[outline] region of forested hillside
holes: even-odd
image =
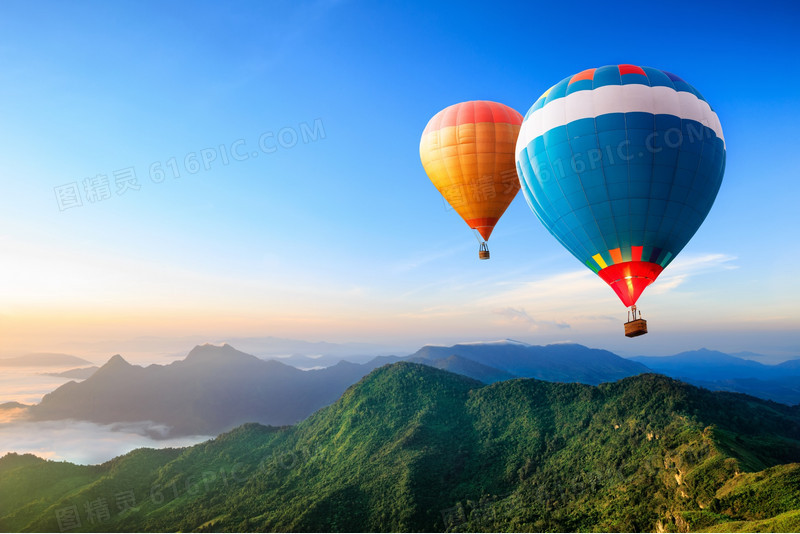
[[[30,456],[9,455],[0,460],[0,529],[8,531],[180,531],[507,531],[648,531],[799,529],[800,520],[800,456],[800,416],[798,409],[737,394],[709,392],[662,376],[646,374],[596,386],[518,379],[486,385],[468,378],[421,365],[402,362],[377,369],[349,389],[335,402],[294,427],[242,426],[214,440],[182,450],[138,450],[99,466],[78,466],[41,460]]]

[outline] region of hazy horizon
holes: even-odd
[[[376,356],[389,355],[406,356],[426,345],[450,346],[461,343],[488,342],[499,340],[514,340],[533,345],[544,345],[558,343],[577,343],[592,348],[608,350],[623,357],[644,356],[668,356],[688,351],[708,349],[771,365],[794,359],[800,358],[800,351],[791,345],[783,346],[777,343],[762,345],[740,343],[736,341],[750,335],[741,332],[714,346],[701,333],[685,336],[649,351],[640,350],[625,337],[620,344],[611,335],[607,345],[568,339],[540,339],[530,336],[483,338],[469,336],[446,338],[440,337],[415,340],[398,340],[381,343],[375,340],[365,341],[333,341],[326,339],[309,340],[285,338],[276,336],[239,337],[234,336],[210,338],[201,335],[176,337],[156,336],[142,336],[126,339],[85,342],[70,342],[57,345],[33,345],[15,350],[0,350],[0,359],[43,353],[62,353],[83,358],[98,366],[103,364],[113,355],[120,354],[129,362],[140,365],[165,364],[184,358],[193,347],[207,343],[215,345],[229,344],[238,350],[265,358],[288,358],[294,355],[339,358],[361,364]],[[68,370],[79,366],[71,366],[59,370]]]

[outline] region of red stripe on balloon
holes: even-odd
[[[620,75],[631,74],[635,74],[646,75],[645,71],[641,67],[634,65],[626,64],[622,64],[618,66]]]
[[[617,294],[626,307],[634,305],[646,287],[656,280],[663,269],[659,264],[639,261],[631,261],[612,265],[600,270],[598,274]]]

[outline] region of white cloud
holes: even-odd
[[[479,305],[496,309],[512,308],[527,309],[534,305],[536,316],[542,311],[576,311],[598,301],[608,298],[608,289],[603,281],[587,269],[546,276],[537,280],[519,280],[505,282],[498,285],[498,291],[479,300]]]
[[[589,333],[607,330],[609,323],[625,320],[625,309],[611,289],[598,276],[587,269],[578,269],[560,273],[537,276],[529,270],[490,284],[483,282],[470,289],[471,299],[462,298],[468,291],[449,288],[455,294],[448,302],[403,313],[406,318],[433,320],[451,319],[464,324],[499,327],[507,334],[521,335],[531,332],[549,337],[568,328],[575,332]],[[646,295],[667,294],[680,286],[686,287],[692,278],[737,268],[734,256],[716,253],[679,257],[647,291]]]
[[[582,269],[547,276],[532,280],[510,280],[497,285],[498,291],[477,301],[476,304],[501,309],[511,308],[521,310],[533,309],[533,314],[538,317],[543,311],[568,313],[573,317],[589,320],[604,315],[596,312],[602,309],[608,309],[608,304],[617,304],[616,296],[599,277],[587,269]],[[687,282],[691,278],[699,275],[739,268],[733,264],[737,257],[729,255],[716,253],[704,254],[678,258],[667,268],[662,276],[646,290],[647,294],[664,294]],[[585,310],[597,310],[593,313],[585,314]]]
[[[544,327],[547,328],[570,329],[570,325],[562,322],[539,320],[532,317],[523,309],[519,309],[511,307],[494,310],[494,314],[504,318],[508,323],[521,324],[533,331],[537,331]]]
[[[673,261],[659,278],[647,291],[654,296],[667,293],[682,285],[688,280],[694,276],[727,270],[737,269],[739,267],[731,263],[738,258],[730,255],[715,253],[684,257],[680,256]]]
[[[184,447],[208,440],[212,436],[191,436],[167,439],[160,439],[169,433],[168,427],[150,422],[119,423],[108,425],[102,425],[85,421],[59,420],[38,422],[20,421],[0,424],[0,457],[9,452],[30,453],[43,458],[54,460],[62,460],[84,465],[101,463],[136,449],[144,447],[153,448]]]

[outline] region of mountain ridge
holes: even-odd
[[[489,384],[408,361],[379,367],[345,391],[339,399],[294,427],[277,428],[248,423],[205,443],[179,450],[138,450],[98,466],[77,466],[16,456],[0,458],[0,499],[10,503],[0,515],[0,529],[54,531],[57,511],[81,502],[113,501],[115,494],[126,489],[135,495],[136,507],[119,513],[113,508],[104,521],[84,522],[86,530],[123,531],[475,531],[696,531],[741,522],[764,521],[800,527],[793,511],[800,509],[800,459],[800,409],[733,393],[711,392],[660,375],[644,374],[597,386],[516,379]],[[57,475],[58,488],[44,483]],[[768,498],[778,490],[781,500]]]
[[[346,388],[380,365],[406,360],[456,372],[487,383],[526,377],[559,382],[603,383],[646,372],[655,371],[714,390],[746,392],[788,404],[800,403],[800,378],[795,379],[782,368],[776,366],[782,377],[772,380],[726,378],[723,372],[712,372],[720,365],[726,369],[725,362],[738,361],[735,357],[706,349],[682,353],[673,357],[646,359],[653,367],[617,356],[611,352],[575,344],[530,345],[510,339],[485,343],[464,343],[448,346],[427,345],[407,357],[380,356],[363,365],[342,361],[326,368],[303,371],[277,360],[263,360],[226,344],[219,346],[208,344],[195,346],[184,358],[165,365],[133,366],[118,353],[82,382],[71,381],[44,396],[39,404],[26,409],[33,420],[66,419],[87,420],[102,424],[122,422],[149,421],[172,428],[165,437],[220,433],[250,421],[277,426],[294,424],[338,398]],[[763,369],[768,367],[756,362],[745,362],[736,369]],[[686,368],[696,370],[686,376]]]
[[[496,368],[516,376],[534,378],[553,381],[574,381],[591,384],[596,384],[650,371],[646,366],[626,359],[601,349],[593,349],[577,344],[531,345],[507,341],[493,344],[495,349],[490,354],[481,350],[484,345],[472,344],[457,344],[450,347],[426,345],[410,357],[431,360],[455,354],[482,364]]]
[[[713,350],[702,349],[694,351],[688,351],[671,356],[659,357],[638,356],[631,359],[647,366],[654,371],[712,390],[733,391],[741,392],[791,405],[800,404],[800,359],[788,360],[778,364],[766,364]]]
[[[153,364],[146,367],[130,364],[121,355],[115,355],[88,378],[79,383],[72,381],[45,395],[40,403],[29,408],[29,415],[34,420],[67,419],[87,420],[102,424],[122,422],[145,421],[168,425],[172,430],[165,437],[199,434],[218,434],[248,421],[259,421],[280,425],[296,423],[317,409],[336,400],[345,387],[359,379],[367,371],[339,368],[317,372],[305,372],[276,361],[265,361],[239,351],[228,345],[220,347],[207,345],[193,348],[185,359],[162,365]]]
[[[44,396],[41,402],[28,410],[33,420],[66,419],[87,420],[102,424],[137,421],[148,421],[169,426],[172,431],[166,436],[219,434],[248,421],[277,426],[297,423],[318,409],[334,401],[351,385],[378,366],[402,360],[414,361],[449,370],[489,383],[523,376],[600,383],[648,369],[607,352],[576,345],[538,347],[517,342],[502,341],[485,344],[466,344],[449,347],[424,347],[408,357],[380,356],[364,364],[340,362],[327,368],[303,371],[277,360],[264,360],[238,350],[228,344],[218,345],[205,344],[194,347],[184,358],[165,365],[152,364],[146,367],[130,364],[118,353],[82,382],[71,381]],[[495,358],[507,367],[493,365]]]

